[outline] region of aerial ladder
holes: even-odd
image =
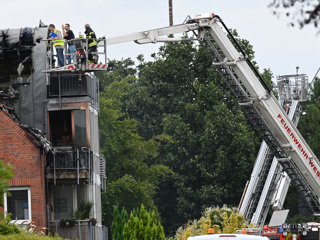
[[[220,18],[216,17],[211,20],[210,26],[208,31],[213,40],[206,41],[211,47],[213,53],[214,64],[217,65],[220,72],[236,97],[242,109],[262,138],[266,142],[272,153],[277,159],[283,169],[288,175],[306,201],[314,211],[319,211],[319,197],[320,191],[319,178],[320,176],[318,160],[287,114],[266,84],[255,69],[252,64],[236,41],[232,36],[228,29]],[[229,39],[228,36],[236,43],[236,48]],[[307,93],[307,89],[303,89],[303,94]],[[221,29],[224,28],[225,32]]]
[[[291,180],[286,172],[284,172],[282,167],[274,156],[265,142],[263,141],[260,148],[251,176],[249,183],[246,188],[244,196],[239,207],[239,212],[247,218],[252,223],[263,226],[271,204],[274,211],[278,211],[282,209]],[[288,115],[289,118],[296,127],[303,109],[299,103],[307,100],[308,78],[305,74],[298,74],[298,66],[297,69],[297,73],[292,75],[277,76],[277,84],[280,104]]]
[[[199,42],[207,52],[210,57],[215,68],[221,75],[235,97],[244,113],[264,141],[268,149],[270,169],[271,173],[284,171],[294,184],[301,195],[313,210],[317,213],[320,209],[320,166],[319,161],[299,132],[296,127],[297,121],[285,111],[270,89],[220,17],[211,13],[198,15],[193,18],[188,17],[183,24],[129,34],[122,36],[104,39],[98,43],[98,47],[103,47],[106,53],[106,46],[132,41],[139,44],[187,41],[194,40]],[[76,70],[89,71],[93,71],[97,66],[89,65],[85,62],[81,63],[70,65],[58,70],[67,72]],[[186,33],[191,32],[195,37],[190,38],[180,37],[168,37],[169,35]],[[268,181],[277,183],[276,179],[273,179],[274,173]],[[308,94],[303,88],[301,94]],[[291,110],[292,114],[298,110]],[[55,71],[53,68],[48,71]],[[83,45],[84,40],[80,40]],[[292,103],[291,108],[295,108]]]
[[[188,17],[183,24],[136,33],[126,35],[107,39],[107,46],[125,42],[134,41],[139,44],[165,42],[170,42],[188,40],[198,40],[201,45],[205,48],[212,60],[212,63],[223,78],[236,98],[242,110],[266,144],[270,152],[270,158],[275,157],[277,161],[271,163],[276,166],[273,171],[281,172],[283,170],[295,185],[297,190],[313,210],[317,213],[320,209],[320,166],[319,161],[297,129],[295,124],[279,102],[254,66],[220,17],[213,14],[202,14],[192,18]],[[191,31],[196,38],[167,38],[168,35],[183,33]],[[302,89],[302,95],[307,93],[307,89]],[[282,169],[276,169],[277,162]],[[292,109],[292,113],[296,112]]]

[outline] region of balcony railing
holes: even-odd
[[[61,237],[73,240],[108,240],[108,229],[104,226],[98,225],[100,224],[94,225],[89,222],[91,221],[85,220],[76,220],[74,226],[66,226],[62,227],[60,223],[60,221],[54,221],[50,222],[50,228],[49,228],[52,235],[57,234]]]
[[[50,74],[49,82],[48,87],[48,97],[58,97],[59,95],[64,96],[84,96],[95,97],[96,88],[96,83],[94,79],[89,75],[85,74],[73,73],[67,73],[63,74]]]
[[[59,179],[64,178],[73,178],[74,175],[77,179],[78,185],[80,178],[87,178],[91,179],[93,159],[92,158],[92,152],[90,149],[83,147],[55,147],[53,153],[49,153],[47,160],[47,168],[48,172],[52,175],[53,174],[54,183],[56,184],[56,180],[59,174]]]
[[[92,74],[67,73],[59,73],[55,74],[51,73],[49,77],[48,84],[48,88],[47,92],[48,94],[48,98],[57,98],[61,99],[63,97],[73,97],[86,96],[90,97],[91,101],[94,106],[98,106],[98,100],[99,102],[98,96],[99,80]]]

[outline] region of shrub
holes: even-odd
[[[93,204],[94,203],[88,202],[84,202],[82,203],[81,203],[77,211],[74,216],[75,216],[76,219],[81,220],[89,219],[90,218],[90,214]]]
[[[36,226],[30,223],[26,228],[22,229],[18,225],[11,221],[11,217],[10,219],[11,214],[6,214],[6,217],[1,219],[0,222],[0,240],[4,239],[7,240],[37,240],[42,240],[40,239],[47,240],[51,239],[54,240],[63,240],[62,238],[57,235],[55,236],[44,236],[44,233],[40,230],[35,230]]]
[[[4,235],[0,235],[0,240],[51,240],[62,240],[64,239],[58,236],[46,236],[30,235],[23,232],[22,232],[18,234]]]
[[[112,235],[113,239],[134,240],[142,240],[140,239],[149,240],[165,240],[164,230],[159,220],[158,220],[154,211],[147,211],[142,203],[140,210],[135,210],[131,212],[129,220],[127,213],[123,208],[121,215],[117,207],[114,208],[114,220],[111,228],[113,236]]]
[[[11,221],[10,214],[7,214],[6,217],[0,220],[0,235],[7,235],[21,233],[21,229],[15,224],[14,223],[10,223]]]
[[[236,230],[241,229],[248,226],[248,224],[244,219],[242,215],[236,213],[238,209],[234,208],[228,208],[225,204],[222,208],[218,207],[212,207],[206,208],[202,214],[203,216],[198,220],[194,220],[190,222],[184,226],[179,228],[176,233],[175,238],[177,240],[187,240],[188,237],[193,236],[206,235],[209,228],[213,228],[215,233],[219,234],[220,233],[236,233]]]

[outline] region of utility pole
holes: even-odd
[[[172,4],[172,0],[169,0],[169,25],[172,26],[173,24],[173,12],[172,9],[173,11]]]

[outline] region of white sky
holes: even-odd
[[[256,58],[260,69],[270,68],[275,75],[293,74],[296,70],[296,66],[300,66],[299,73],[307,73],[310,82],[320,66],[318,58],[320,51],[320,35],[316,35],[319,30],[311,26],[303,29],[288,27],[289,20],[283,16],[279,19],[272,14],[267,5],[274,0],[173,0],[174,24],[181,24],[188,15],[193,16],[198,13],[213,12],[221,17],[229,28],[237,29],[240,37],[247,39],[254,47]],[[69,23],[76,36],[84,30],[84,23],[90,23],[98,37],[105,35],[110,37],[168,26],[169,22],[168,11],[168,0],[96,0],[92,1],[86,0],[68,0],[64,1],[58,0],[53,1],[43,0],[0,0],[1,5],[0,24],[0,29],[30,27],[37,27],[40,19],[47,24],[54,23],[60,30],[62,24]],[[108,59],[118,59],[130,57],[135,60],[138,54],[144,54],[147,60],[152,52],[157,52],[159,45],[139,45],[130,43],[108,46]]]

